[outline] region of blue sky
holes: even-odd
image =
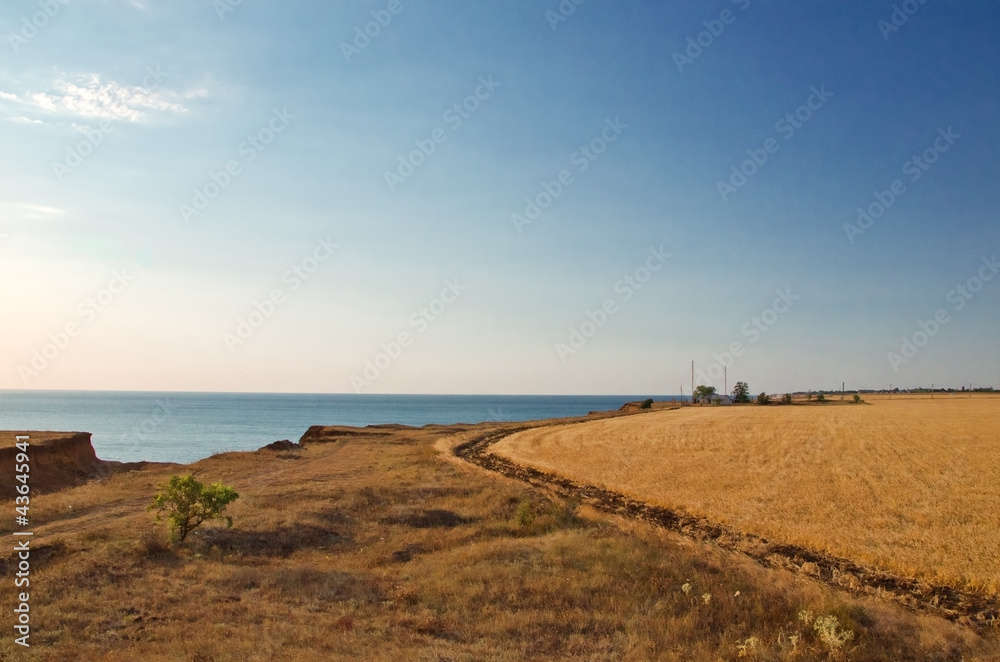
[[[97,0],[9,1],[0,10],[0,345],[0,388],[410,393],[674,393],[689,388],[691,359],[704,371],[697,381],[722,385],[721,365],[756,392],[812,388],[1000,384],[1000,278],[996,278],[1000,92],[1000,8],[989,2],[599,2],[312,2]],[[858,207],[883,213],[858,227]]]

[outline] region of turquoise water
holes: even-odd
[[[384,423],[398,423],[410,425],[468,423],[488,421],[519,421],[586,414],[591,411],[618,409],[623,403],[651,396],[500,396],[476,395],[256,394],[49,391],[0,391],[0,430],[50,430],[91,432],[97,456],[104,460],[190,462],[224,451],[255,450],[278,439],[297,441],[310,425],[342,425],[361,426]],[[657,400],[681,396],[655,396]]]

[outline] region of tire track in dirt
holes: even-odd
[[[490,452],[490,447],[501,439],[517,432],[540,426],[528,425],[487,431],[455,447],[453,451],[458,458],[493,472],[537,486],[552,489],[565,498],[572,498],[607,513],[643,520],[695,540],[708,542],[753,559],[765,567],[786,569],[853,593],[889,599],[911,609],[936,615],[983,632],[1000,630],[1000,600],[950,587],[892,574],[845,559],[797,546],[768,540],[753,534],[743,533],[710,520],[652,505],[601,487],[573,481],[559,475],[520,465]]]

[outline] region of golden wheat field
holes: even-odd
[[[891,572],[997,595],[1000,585],[1000,398],[898,398],[857,405],[698,407],[648,413],[644,415],[527,430],[501,440],[493,451],[517,462],[626,494],[650,503],[703,516],[736,529],[880,567]]]

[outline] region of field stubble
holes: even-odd
[[[509,436],[494,445],[492,451],[517,463],[610,489],[645,502],[709,519],[742,531],[869,564],[903,576],[919,578],[993,596],[1000,594],[1000,510],[1000,398],[895,399],[881,399],[871,406],[697,407],[572,425],[533,429]]]

